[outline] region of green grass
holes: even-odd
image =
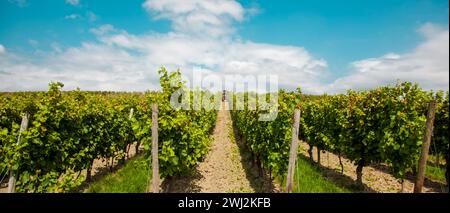
[[[439,167],[433,164],[429,163],[428,164],[426,169],[426,173],[425,176],[430,179],[439,181],[444,182],[446,181],[445,176],[445,169],[441,167]]]
[[[323,177],[319,167],[313,164],[299,154],[297,162],[297,168],[295,172],[294,179],[294,187],[293,192],[300,193],[347,193],[351,192],[350,190],[342,187],[338,186],[332,182]]]
[[[108,174],[101,179],[95,182],[91,183],[86,191],[92,193],[143,193],[147,191],[147,186],[151,172],[148,159],[146,160],[145,156],[141,155],[127,162],[124,166],[113,173]]]

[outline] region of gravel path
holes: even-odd
[[[209,153],[204,162],[200,163],[198,167],[198,172],[201,174],[202,178],[197,180],[196,183],[200,188],[202,192],[254,192],[253,188],[252,188],[248,179],[246,178],[245,171],[241,163],[241,158],[237,144],[232,142],[229,137],[230,133],[229,124],[230,118],[229,111],[223,110],[218,111],[218,117],[215,129],[213,135],[213,143]]]
[[[187,177],[174,178],[163,185],[163,192],[192,192],[221,193],[240,192],[244,193],[259,192],[274,192],[278,191],[273,182],[262,177],[257,176],[256,168],[251,168],[251,162],[249,156],[241,143],[235,140],[229,111],[225,109],[225,105],[223,102],[221,110],[218,113],[216,125],[212,136],[213,142],[207,155],[204,161],[199,164],[194,175]]]

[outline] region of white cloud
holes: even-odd
[[[87,17],[88,21],[93,22],[97,20],[98,18],[98,16],[94,13],[92,11],[88,11],[87,13],[86,11],[86,19]]]
[[[61,53],[62,51],[62,49],[59,43],[55,42],[52,42],[50,46],[51,46],[52,50],[57,53]]]
[[[53,53],[42,59],[40,64],[33,63],[25,57],[18,58],[19,64],[15,63],[10,60],[0,61],[0,65],[7,71],[15,74],[6,76],[0,74],[0,79],[5,78],[9,79],[6,83],[0,86],[0,90],[45,89],[48,82],[58,80],[64,82],[69,90],[78,86],[83,89],[94,90],[135,90],[156,89],[160,87],[156,70],[163,65],[172,70],[180,67],[186,75],[194,68],[192,67],[201,66],[211,70],[218,74],[227,74],[234,73],[246,75],[267,74],[277,74],[285,87],[294,88],[300,84],[315,86],[314,82],[318,82],[318,73],[326,68],[326,63],[322,60],[313,59],[304,48],[237,41],[199,38],[178,33],[160,34],[153,34],[138,36],[116,29],[112,26],[107,25],[90,31],[97,33],[98,42],[83,43],[82,47],[70,48],[65,50],[61,48],[55,49]],[[19,86],[14,82],[28,82]]]
[[[191,70],[195,66],[201,66],[214,71],[217,74],[240,74],[244,75],[273,74],[279,75],[281,86],[290,88],[294,88],[300,85],[305,85],[306,91],[310,88],[318,86],[319,78],[325,71],[327,67],[327,63],[322,59],[316,59],[309,54],[306,50],[300,47],[275,45],[230,39],[200,38],[194,36],[176,32],[165,34],[156,34],[141,36],[132,35],[120,30],[115,29],[108,24],[97,29],[90,30],[97,34],[102,42],[107,45],[128,50],[138,51],[143,54],[145,59],[156,68],[163,65],[174,68],[180,67],[187,72]]]
[[[37,48],[37,47],[39,44],[39,42],[33,39],[29,39],[28,42],[33,48]]]
[[[206,34],[209,36],[216,36],[229,35],[235,31],[231,24],[235,21],[239,22],[243,20],[245,11],[243,7],[236,1],[212,0],[208,1],[200,0],[187,0],[183,1],[171,0],[148,0],[143,3],[144,8],[151,13],[156,15],[154,19],[168,19],[172,22],[172,26],[175,31],[200,36]]]
[[[449,90],[449,30],[433,24],[427,23],[418,29],[418,32],[425,37],[425,41],[421,43],[412,51],[404,54],[398,54],[390,53],[380,57],[360,60],[351,63],[351,66],[354,70],[352,74],[338,79],[332,84],[326,86],[326,90],[333,92],[342,92],[348,89],[361,89],[372,88],[381,85],[391,84],[398,80],[416,82],[423,88],[428,89],[435,89]]]
[[[2,54],[6,52],[6,51],[5,47],[1,44],[0,45],[0,54]]]
[[[28,57],[10,55],[9,60],[0,60],[0,65],[11,75],[7,76],[0,74],[0,79],[8,79],[7,83],[1,85],[0,90],[45,89],[50,80],[59,80],[64,82],[68,89],[78,87],[89,90],[142,90],[159,88],[159,80],[156,70],[163,65],[172,70],[180,67],[187,75],[194,67],[201,66],[217,74],[236,73],[244,75],[251,74],[278,74],[284,86],[292,88],[302,84],[309,88],[315,87],[319,81],[318,77],[326,70],[327,64],[323,59],[316,59],[312,56],[302,47],[274,45],[240,40],[233,32],[233,23],[242,21],[245,15],[245,10],[237,1],[156,1],[148,0],[142,6],[159,18],[167,18],[172,21],[173,31],[165,34],[151,33],[140,35],[134,35],[110,25],[105,25],[89,30],[97,37],[97,41],[83,43],[80,47],[74,47],[66,49],[52,47],[53,51],[40,59],[39,63],[33,62]],[[19,85],[14,82],[27,82]]]
[[[9,2],[10,2],[14,4],[15,4],[20,7],[24,7],[27,6],[28,3],[27,0],[9,0]]]
[[[445,31],[442,27],[428,22],[429,23],[426,23],[419,28],[418,27],[417,32],[424,36],[424,37],[428,38],[432,38],[436,36],[437,36],[444,31]]]
[[[98,36],[101,36],[109,32],[114,31],[115,31],[114,27],[113,26],[109,24],[104,24],[106,25],[101,25],[101,26],[97,28],[93,28],[89,31],[91,32]]]
[[[78,4],[80,3],[79,0],[66,0],[66,3],[74,6],[80,5]]]
[[[0,57],[0,64],[5,73],[0,73],[1,84],[0,91],[33,90],[45,90],[50,81],[60,81],[64,83],[66,89],[74,89],[77,87],[88,90],[101,90],[130,91],[134,90],[141,91],[147,89],[157,89],[158,85],[151,82],[157,82],[157,79],[151,79],[147,73],[152,73],[148,69],[149,64],[144,59],[130,55],[128,52],[110,46],[90,43],[83,43],[80,47],[67,49],[60,53],[56,51],[48,54],[37,63],[26,57],[9,54],[4,57]]]
[[[85,15],[86,16],[83,16],[79,14],[73,14],[67,15],[63,18],[71,20],[79,19],[86,20],[90,22],[93,22],[97,20],[98,18],[98,16],[94,13],[91,11],[87,11]]]
[[[232,44],[224,47],[226,51],[223,55],[218,69],[225,73],[258,75],[259,74],[265,74],[278,75],[280,87],[285,88],[293,89],[299,86],[305,87],[305,91],[314,92],[314,88],[319,87],[320,75],[324,75],[327,68],[327,64],[325,60],[321,59],[317,59],[310,55],[310,53],[301,47],[276,45],[260,43],[246,42],[236,42]]]
[[[262,9],[258,6],[260,5],[255,4],[253,5],[249,8],[247,10],[247,14],[248,12],[249,16],[255,16],[261,13],[262,11]]]
[[[73,19],[71,20],[75,19],[78,19],[82,17],[78,14],[71,14],[66,16],[65,15],[65,19]]]
[[[252,13],[235,1],[221,1],[217,0],[205,1],[188,0],[184,1],[166,0],[146,0],[142,6],[157,19],[169,19],[172,23],[173,31],[166,33],[150,33],[138,35],[132,34],[108,24],[90,30],[96,37],[97,41],[85,42],[78,47],[64,48],[56,43],[51,45],[52,51],[34,57],[19,55],[5,51],[0,58],[0,65],[3,71],[0,75],[0,91],[11,90],[45,90],[49,81],[59,80],[65,83],[68,90],[78,87],[87,90],[119,90],[124,91],[154,89],[159,88],[159,79],[155,70],[164,65],[171,70],[179,68],[187,75],[193,68],[198,66],[217,74],[238,74],[245,75],[274,74],[279,76],[279,87],[291,89],[301,86],[303,91],[310,93],[341,92],[347,89],[369,88],[389,83],[398,79],[418,82],[425,88],[448,88],[449,63],[448,58],[448,30],[428,23],[417,31],[425,36],[425,41],[408,54],[388,53],[383,56],[351,62],[352,74],[338,79],[330,84],[321,83],[328,74],[328,65],[324,59],[314,57],[305,49],[301,47],[252,42],[240,39],[234,30],[234,24],[242,21],[246,15]],[[39,60],[30,60],[39,56]]]

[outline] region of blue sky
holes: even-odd
[[[199,1],[148,0],[114,1],[98,0],[94,1],[82,0],[0,0],[0,90],[6,91],[46,89],[47,83],[52,80],[62,80],[70,88],[109,90],[141,90],[157,88],[156,69],[162,65],[175,69],[190,70],[194,67],[199,66],[216,73],[227,74],[237,73],[254,75],[266,73],[279,75],[280,87],[293,88],[300,86],[310,93],[341,92],[347,89],[362,89],[390,83],[397,79],[417,82],[427,89],[448,89],[448,24],[449,10],[448,1],[393,0],[389,1],[377,0],[317,1],[295,0],[273,1],[266,0],[232,1],[213,0],[206,3]],[[27,82],[26,87],[18,82]]]
[[[448,1],[393,0],[381,0],[377,1],[363,0],[348,0],[344,1],[322,0],[315,1],[303,0],[286,0],[282,3],[275,1],[261,1],[260,6],[264,8],[262,13],[255,17],[243,27],[242,36],[251,40],[261,42],[267,42],[286,45],[295,45],[302,46],[309,50],[313,55],[326,58],[336,77],[346,72],[346,67],[349,62],[366,58],[376,57],[387,52],[406,52],[412,50],[423,38],[416,31],[420,26],[428,22],[446,26],[448,22],[449,10]],[[268,33],[267,27],[271,29]]]

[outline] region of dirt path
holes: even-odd
[[[251,162],[243,144],[239,141],[235,140],[229,111],[225,109],[225,104],[223,103],[220,111],[219,109],[216,125],[212,137],[213,141],[208,154],[203,162],[199,164],[194,175],[190,177],[174,179],[163,185],[165,192],[215,192],[219,193],[240,192],[274,192],[278,191],[271,180],[268,180],[263,177],[257,177],[256,168],[251,167]]]
[[[342,156],[342,161],[344,168],[344,174],[340,173],[341,168],[339,162],[338,156],[329,152],[321,152],[321,166],[324,176],[337,184],[350,188],[354,187],[354,184],[356,180],[356,166],[349,160],[343,157]],[[363,175],[362,179],[364,184],[364,188],[363,192],[399,192],[401,189],[401,183],[393,175],[389,174],[386,167],[380,166],[366,166],[363,170]],[[425,180],[423,192],[443,192],[445,184],[426,179]],[[405,184],[404,193],[412,193],[414,185],[412,177],[405,179]],[[300,153],[305,157],[309,158],[307,151],[309,147],[305,142],[300,141]],[[313,153],[313,160],[317,163],[317,150],[314,146]]]

